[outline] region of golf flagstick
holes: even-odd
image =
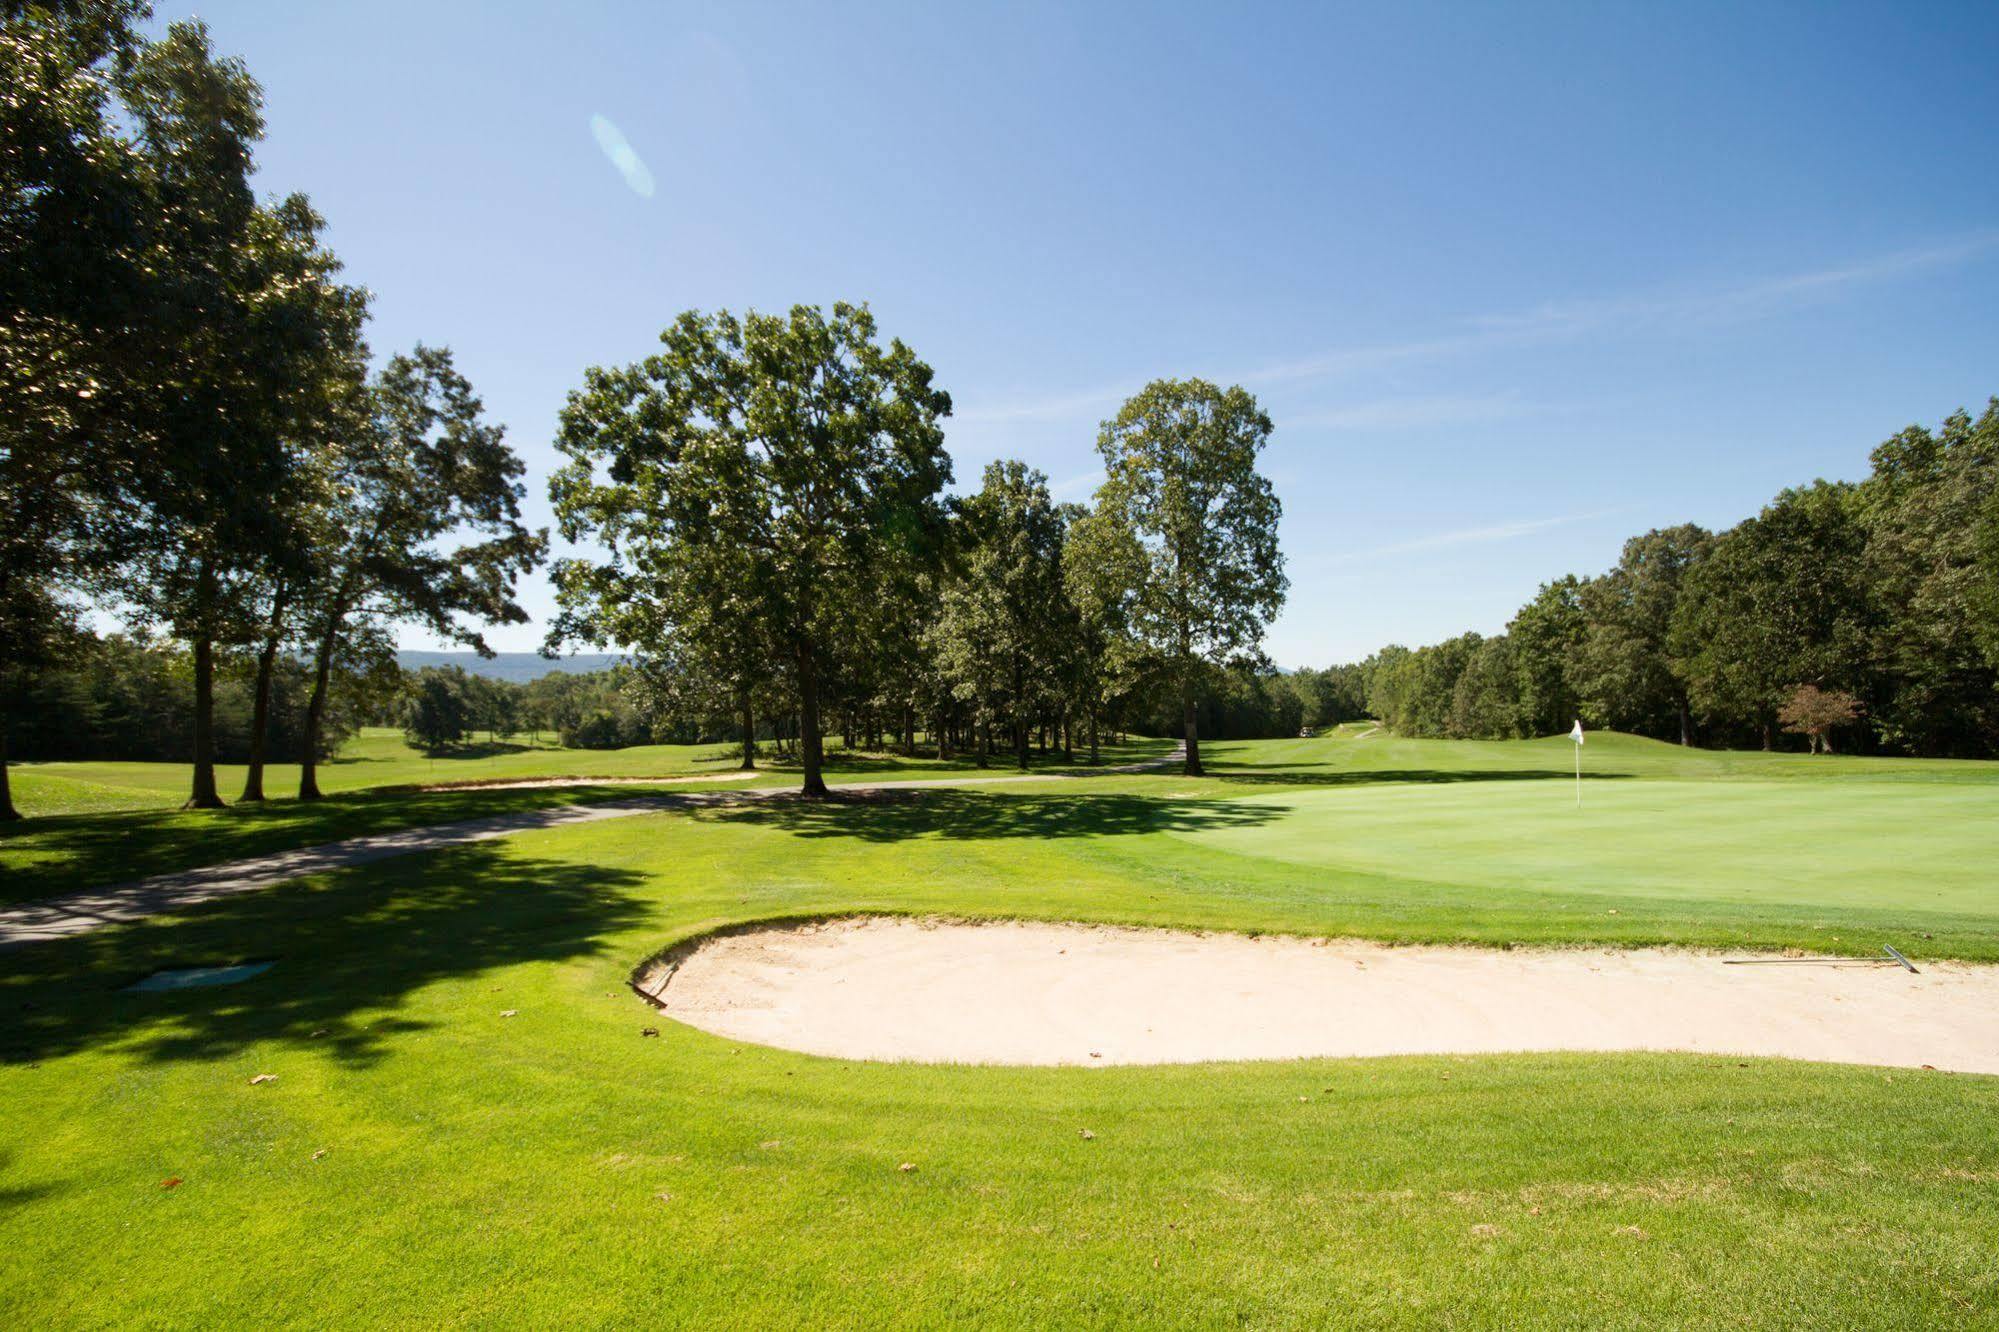
[[[1576,808],[1581,809],[1580,764],[1584,739],[1584,733],[1580,720],[1576,719],[1570,735],[1575,745],[1575,790]]]

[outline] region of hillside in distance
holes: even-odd
[[[482,658],[473,652],[398,650],[397,662],[404,670],[413,671],[426,667],[460,667],[467,673],[518,683],[526,683],[554,672],[580,674],[607,669],[623,659],[620,653],[586,653],[551,659],[534,652],[500,652],[490,658]]]

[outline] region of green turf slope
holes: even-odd
[[[1271,788],[1224,775],[936,793],[874,805],[789,805],[640,817],[369,866],[0,959],[0,1326],[845,1327],[1921,1327],[1990,1325],[1999,1311],[1999,1079],[1708,1056],[1494,1056],[1065,1070],[888,1066],[821,1059],[724,1041],[658,1018],[622,986],[633,965],[670,942],[729,922],[856,910],[995,914],[1389,935],[1470,925],[1568,939],[1634,919],[1667,934],[1716,907],[1646,888],[1658,909],[1606,917],[1591,893],[1551,898],[1502,838],[1443,857],[1455,886],[1223,848],[1259,827],[1309,851],[1309,822],[1344,798],[1392,824],[1389,786]],[[117,989],[160,965],[275,957],[271,971],[232,989],[138,996]],[[1409,800],[1529,797],[1517,780],[1401,785]],[[1785,903],[1782,911],[1851,921],[1849,906]],[[1742,918],[1733,926],[1782,935],[1781,920]]]

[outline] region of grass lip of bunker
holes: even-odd
[[[1999,966],[1932,962],[1918,975],[1891,968],[1730,966],[1721,954],[1662,948],[1491,949],[1095,925],[861,916],[744,925],[685,941],[638,970],[632,985],[667,1016],[715,1035],[830,1057],[907,1062],[1093,1066],[1326,1057],[1543,1051],[1674,1051],[1999,1073]]]

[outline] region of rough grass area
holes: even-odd
[[[0,1325],[794,1326],[1728,1326],[1972,1326],[1999,1318],[1999,1079],[1701,1056],[1499,1056],[1052,1070],[871,1065],[734,1045],[661,1019],[623,986],[636,964],[678,940],[739,921],[850,912],[1000,915],[1433,939],[1747,942],[1863,948],[1930,932],[1916,952],[1999,957],[1999,904],[1976,893],[1979,842],[1868,891],[1861,875],[1814,899],[1807,887],[1883,837],[1934,841],[1994,787],[1990,767],[1680,754],[1634,741],[1593,746],[1583,815],[1558,781],[1572,755],[1561,747],[1415,744],[1347,733],[1324,741],[1214,747],[1218,775],[949,790],[878,803],[777,804],[577,826],[361,868],[0,957]],[[1768,866],[1739,867],[1740,828],[1676,788],[1706,780],[1763,809],[1772,843],[1800,859],[1796,880],[1760,893]],[[228,989],[134,996],[117,988],[160,967],[277,957],[270,972]],[[1655,786],[1671,865],[1623,852],[1643,814],[1593,797]],[[1879,802],[1885,785],[1920,798],[1873,824],[1812,816],[1813,800]],[[1619,834],[1591,842],[1589,819],[1618,820]]]

